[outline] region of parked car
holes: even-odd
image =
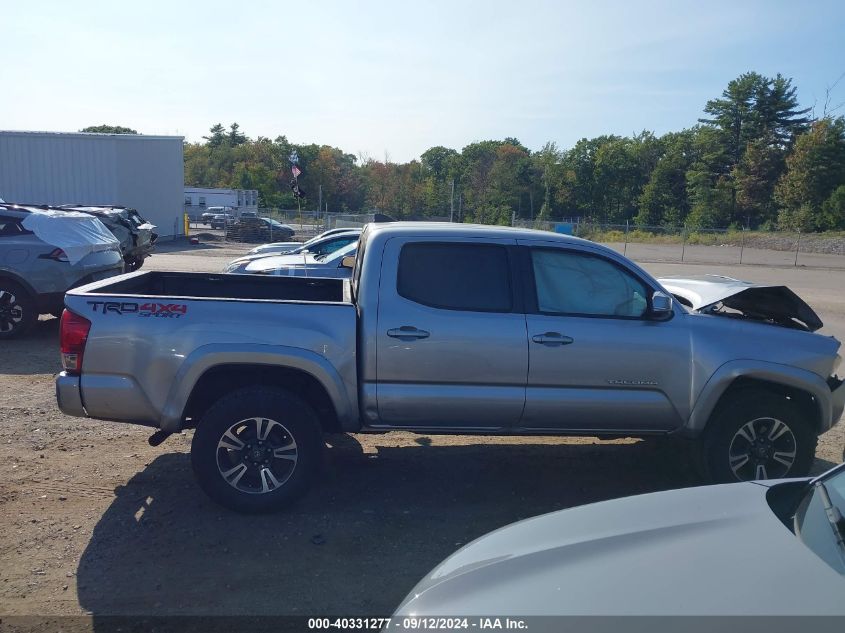
[[[247,274],[254,274],[284,276],[298,276],[349,279],[351,275],[351,268],[343,265],[344,258],[355,256],[358,244],[356,240],[333,252],[317,255],[306,252],[265,257],[249,262],[238,270],[229,272],[237,272]]]
[[[347,245],[357,242],[360,236],[361,230],[355,230],[336,233],[320,238],[315,238],[304,243],[299,243],[299,246],[285,253],[287,255],[293,255],[307,251],[311,255],[316,258],[324,255],[328,255]],[[231,273],[253,272],[245,270],[252,262],[270,257],[276,257],[280,255],[270,252],[261,252],[240,257],[232,261],[225,267],[224,272]]]
[[[353,267],[351,280],[255,275],[139,272],[69,291],[62,334],[65,371],[56,378],[58,404],[64,413],[159,427],[152,442],[194,426],[191,461],[201,487],[215,500],[231,508],[253,512],[279,510],[307,490],[321,461],[322,433],[396,430],[487,435],[532,435],[665,436],[689,440],[705,477],[714,482],[805,476],[813,461],[818,436],[836,424],[845,408],[845,382],[837,374],[839,341],[811,332],[687,310],[644,270],[617,252],[592,242],[549,232],[453,223],[369,223],[361,235],[355,260],[344,256],[340,266]],[[122,342],[120,360],[109,352],[117,339]]]
[[[396,616],[459,616],[469,614],[521,615],[686,616],[845,616],[845,520],[845,463],[817,478],[748,482],[668,491],[596,503],[543,515],[506,526],[479,538],[446,559],[416,585],[397,609]]]
[[[125,264],[125,270],[129,272],[139,269],[147,258],[152,254],[158,236],[155,232],[155,226],[144,219],[136,209],[119,206],[63,205],[59,208],[88,213],[97,217],[119,240]]]
[[[333,235],[355,232],[360,235],[362,229],[358,228],[338,228],[328,230],[305,242],[273,242],[257,246],[250,250],[247,255],[254,255],[261,254],[265,255],[274,254],[281,254],[295,251],[303,247],[307,247]]]
[[[216,216],[221,215],[229,215],[230,217],[234,217],[233,213],[234,209],[232,207],[220,206],[213,206],[211,207],[207,207],[205,211],[200,216],[203,222],[207,223],[211,223],[211,220]]]
[[[233,222],[228,228],[227,239],[244,242],[263,242],[270,241],[276,238],[289,239],[296,233],[293,228],[274,219],[266,217],[243,217]]]
[[[212,215],[209,222],[211,228],[221,230],[230,227],[235,224],[235,219],[233,215],[226,213],[217,213]]]
[[[118,241],[98,219],[90,215],[7,203],[1,203],[0,208],[0,339],[9,338],[23,334],[37,319],[39,314],[58,314],[62,311],[64,292],[70,288],[119,274],[125,269]]]

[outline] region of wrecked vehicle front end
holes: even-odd
[[[155,231],[155,226],[147,221],[133,208],[114,206],[63,205],[63,209],[78,211],[97,216],[115,236],[119,240],[125,263],[126,271],[130,272],[141,268],[145,259],[150,256],[154,248],[158,235]]]
[[[703,275],[687,277],[664,277],[657,280],[682,305],[695,312],[752,321],[810,332],[814,332],[823,327],[823,322],[808,304],[786,286],[757,284],[717,275]]]

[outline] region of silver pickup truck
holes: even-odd
[[[548,232],[434,223],[369,224],[362,234],[351,280],[220,274],[136,272],[69,291],[61,327],[63,370],[55,382],[59,407],[67,414],[157,427],[150,443],[160,443],[169,434],[193,427],[192,464],[201,487],[218,503],[245,512],[277,510],[307,490],[321,461],[322,433],[406,430],[429,434],[635,436],[667,435],[694,440],[700,467],[710,480],[729,481],[804,475],[811,466],[818,436],[838,421],[845,405],[845,387],[837,372],[839,341],[810,332],[822,324],[808,306],[786,289],[697,306],[707,283],[692,281],[669,291],[633,262],[598,244]]]

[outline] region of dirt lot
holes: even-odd
[[[405,433],[351,437],[330,437],[322,480],[308,498],[286,513],[264,517],[238,516],[211,504],[193,483],[188,456],[190,435],[174,436],[157,449],[147,446],[148,429],[65,417],[54,406],[52,375],[59,370],[56,319],[49,318],[22,340],[2,343],[0,363],[0,614],[91,614],[97,615],[202,614],[382,614],[390,612],[420,577],[457,547],[488,531],[524,517],[598,500],[695,484],[684,458],[650,442],[522,438],[430,437]],[[845,341],[845,273],[825,269],[647,264],[655,275],[712,272],[789,285],[815,307],[826,324],[824,331]],[[217,271],[242,248],[202,248],[158,253],[147,263],[150,269]],[[842,460],[845,424],[821,438],[815,470],[819,472]]]

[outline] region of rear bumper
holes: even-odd
[[[72,376],[63,371],[56,377],[55,382],[56,396],[58,407],[64,414],[77,417],[87,417],[81,398],[80,384],[80,380],[79,376]]]

